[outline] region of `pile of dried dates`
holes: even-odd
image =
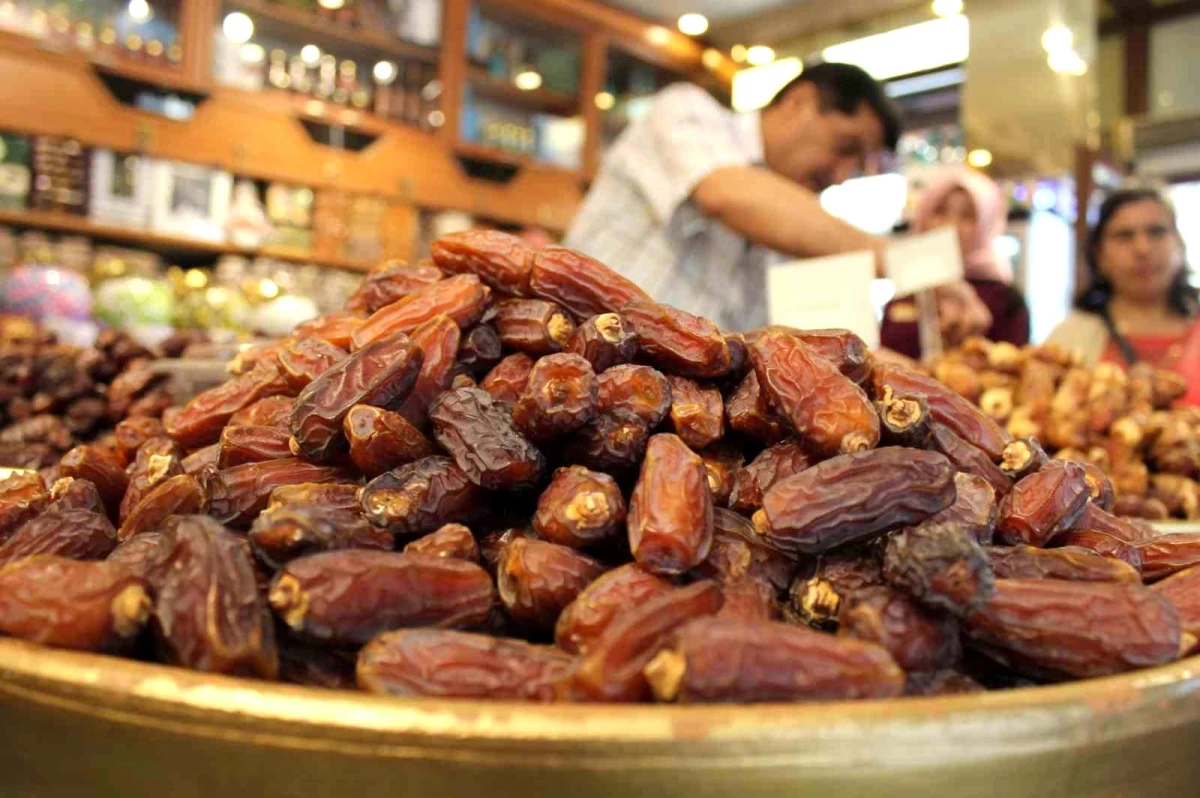
[[[660,303],[604,265],[563,247],[534,250],[505,233],[473,231],[435,241],[432,264],[386,263],[368,275],[343,312],[302,324],[289,338],[240,356],[232,380],[164,413],[161,428],[119,428],[112,442],[75,447],[55,467],[53,482],[21,472],[0,483],[0,632],[49,645],[105,652],[213,672],[397,695],[557,701],[762,702],[948,694],[1117,673],[1174,661],[1196,645],[1200,607],[1200,536],[1156,537],[1147,524],[1115,516],[1110,479],[1091,464],[1050,459],[1033,438],[1013,437],[974,404],[930,377],[878,362],[850,332],[772,328],[737,334]]]
[[[1187,393],[1187,382],[1181,375],[1138,363],[1127,372],[1115,364],[1102,363],[1091,369],[1082,368],[1077,354],[1052,346],[1018,348],[1010,344],[971,339],[936,363],[932,372],[938,379],[978,406],[1015,436],[1037,437],[1056,458],[1094,464],[1109,475],[1116,492],[1115,509],[1119,514],[1157,520],[1172,518],[1200,520],[1200,407],[1172,405]]]

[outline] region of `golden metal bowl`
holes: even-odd
[[[550,705],[395,699],[250,681],[0,640],[0,796],[247,797],[563,796],[567,798],[634,796],[800,796],[977,797],[1012,796],[1194,796],[1200,768],[1195,748],[1200,730],[1200,657],[1119,677],[971,696],[827,704],[683,707]]]

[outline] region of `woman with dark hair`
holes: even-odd
[[[1091,288],[1078,299],[1075,311],[1055,329],[1047,341],[1082,352],[1086,366],[1108,361],[1127,366],[1142,362],[1183,374],[1189,381],[1188,403],[1200,404],[1200,326],[1197,322],[1200,296],[1190,283],[1183,242],[1177,228],[1173,210],[1157,191],[1146,189],[1121,190],[1109,196],[1101,207],[1098,220],[1088,238],[1086,256],[1091,275]]]

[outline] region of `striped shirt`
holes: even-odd
[[[720,222],[703,215],[689,197],[704,177],[724,167],[762,165],[763,147],[759,112],[740,114],[728,110],[701,88],[688,84],[675,84],[658,93],[649,115],[629,125],[613,145],[567,235],[565,243],[620,271],[659,301],[708,318],[730,332],[766,325],[765,272],[768,249],[754,245]]]

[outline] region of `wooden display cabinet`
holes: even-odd
[[[174,56],[160,58],[81,45],[76,20],[73,37],[40,37],[2,22],[5,7],[23,0],[0,0],[0,79],[7,88],[0,110],[0,130],[31,135],[70,136],[88,146],[222,168],[241,176],[377,197],[411,211],[459,210],[512,227],[539,226],[561,235],[569,224],[600,155],[605,127],[594,97],[605,87],[611,52],[631,53],[678,79],[692,79],[726,96],[734,68],[726,59],[714,70],[701,65],[702,46],[688,37],[591,0],[442,0],[439,44],[408,42],[374,23],[358,25],[314,13],[292,0],[147,0],[148,5],[177,29]],[[250,16],[267,62],[274,42],[313,44],[324,53],[357,60],[359,75],[378,62],[422,65],[420,118],[406,117],[375,101],[357,105],[272,86],[230,86],[216,75],[223,16],[234,10]],[[543,80],[543,86],[526,91],[516,87],[511,76],[468,59],[468,26],[475,4],[484,13],[534,31],[567,37],[572,42],[571,81]],[[471,97],[527,113],[579,119],[582,143],[576,164],[543,164],[535,153],[509,151],[462,137],[463,108]],[[0,222],[89,234],[172,252],[192,244],[143,230],[100,229],[87,220],[9,211]],[[128,85],[180,96],[196,104],[190,119],[172,119],[127,103]],[[508,169],[503,181],[474,177],[470,162],[496,163]],[[219,254],[237,249],[222,244],[193,244],[200,251]],[[108,0],[71,0],[70,7],[107,8]],[[366,265],[329,257],[326,264],[355,269]],[[114,5],[129,8],[128,0],[110,0]]]

